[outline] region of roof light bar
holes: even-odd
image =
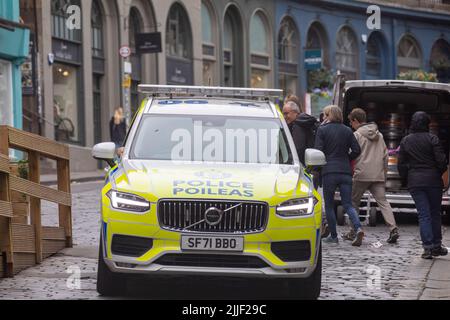
[[[261,98],[277,98],[282,96],[284,90],[278,89],[267,89],[245,88],[219,87],[188,86],[157,85],[148,85],[144,84],[138,86],[138,92],[145,94],[156,96],[163,95],[176,95],[199,96],[229,97],[238,97]]]

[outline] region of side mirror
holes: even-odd
[[[106,142],[104,143],[100,143],[94,146],[92,150],[92,154],[93,158],[106,161],[111,167],[115,165],[114,160],[116,152],[116,147],[114,143],[110,142]]]
[[[306,149],[305,154],[305,164],[307,168],[321,167],[326,165],[327,164],[325,155],[322,151],[315,149]]]

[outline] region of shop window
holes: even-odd
[[[438,39],[433,46],[430,59],[430,64],[434,72],[436,72],[439,82],[446,83],[450,83],[450,46],[448,42],[443,39]]]
[[[6,125],[13,126],[13,106],[12,95],[13,91],[12,80],[12,73],[11,62],[2,60],[0,60],[0,121],[0,125]]]
[[[357,37],[351,29],[347,27],[343,27],[339,32],[337,37],[336,60],[336,68],[346,75],[347,80],[352,80],[357,79],[359,71],[358,50]]]
[[[58,141],[73,143],[81,143],[81,134],[82,114],[80,114],[78,106],[79,102],[78,95],[79,90],[78,75],[78,68],[58,63],[53,65],[53,90],[54,94],[53,101],[54,114],[55,138]]]

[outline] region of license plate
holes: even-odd
[[[191,250],[214,251],[225,251],[242,252],[244,248],[244,237],[230,237],[208,236],[192,236],[181,236],[181,250]]]

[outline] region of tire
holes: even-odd
[[[102,237],[100,237],[99,252],[98,266],[97,279],[97,290],[100,295],[105,296],[114,296],[123,295],[126,291],[126,276],[112,272],[106,264],[104,260],[103,253],[103,244]]]
[[[289,279],[288,282],[289,293],[291,297],[295,299],[310,300],[316,300],[319,298],[321,290],[322,268],[322,248],[320,245],[318,259],[316,268],[309,278],[303,279]]]
[[[443,214],[442,217],[442,222],[443,224],[448,226],[449,224],[450,226],[450,208],[446,207],[442,209]]]
[[[336,215],[337,220],[337,224],[340,226],[344,226],[345,224],[345,213],[344,209],[342,205],[338,205],[340,206],[337,206]]]
[[[369,213],[369,226],[374,227],[376,227],[377,223],[377,209],[375,207],[371,207]]]

